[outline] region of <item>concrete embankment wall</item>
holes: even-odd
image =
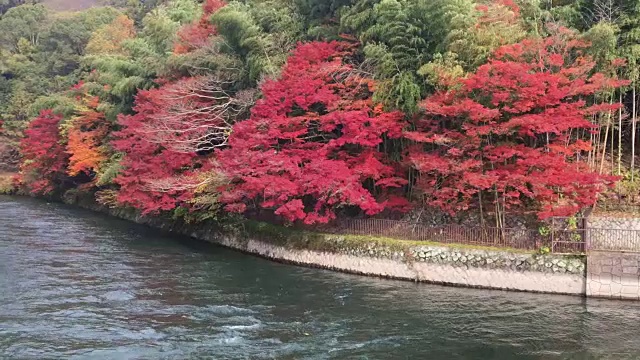
[[[222,229],[215,223],[194,226],[156,217],[143,217],[132,211],[102,208],[91,201],[74,199],[73,203],[82,207],[175,233],[188,236],[277,261],[350,273],[456,286],[577,295],[584,295],[586,291],[585,258],[512,252],[488,249],[426,245],[414,242],[391,241],[361,237],[329,235],[287,230],[279,233],[277,227],[267,224],[241,229]]]
[[[587,282],[587,296],[591,297],[614,298],[640,300],[640,254],[636,253],[628,253],[613,251],[594,251],[589,253],[588,259]]]
[[[372,255],[368,250],[353,254],[347,252],[330,252],[290,249],[260,241],[250,240],[243,243],[228,237],[210,239],[205,239],[225,246],[272,259],[301,265],[317,267],[358,274],[458,286],[536,292],[582,295],[585,291],[584,267],[581,259],[570,260],[576,267],[572,273],[558,267],[554,273],[552,260],[562,264],[563,260],[547,257],[543,260],[538,259],[548,271],[541,270],[524,270],[524,266],[519,267],[512,258],[531,258],[530,256],[479,250],[468,251],[451,249],[446,247],[426,246],[412,247],[412,250],[434,253],[437,258],[419,258],[414,255],[401,255],[384,256],[376,249]],[[475,261],[467,264],[452,259],[473,256]],[[509,262],[514,265],[504,265]],[[518,261],[527,262],[523,259]]]

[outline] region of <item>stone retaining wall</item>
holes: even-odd
[[[582,257],[572,257],[549,255],[538,255],[527,253],[519,253],[503,251],[480,250],[439,246],[416,246],[411,248],[411,253],[416,261],[446,265],[454,267],[468,269],[473,268],[496,269],[515,272],[536,272],[545,273],[583,275],[585,271],[585,263]]]
[[[223,230],[215,223],[194,226],[154,217],[143,217],[134,212],[121,209],[105,209],[92,202],[75,200],[75,204],[88,209],[108,213],[117,217],[217,244],[278,261],[351,273],[459,286],[537,292],[580,295],[585,294],[585,261],[583,257],[572,257],[457,247],[426,245],[414,242],[386,241],[361,237],[328,235],[288,230],[278,234],[278,228],[267,224],[240,231],[232,229]]]
[[[611,217],[603,215],[593,215],[586,218],[586,225],[588,228],[607,229],[637,230],[640,230],[640,218],[618,217]]]

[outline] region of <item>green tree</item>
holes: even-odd
[[[94,31],[103,26],[111,22],[117,17],[119,13],[116,9],[108,7],[101,8],[92,8],[79,13],[65,13],[56,15],[52,17],[50,25],[43,34],[39,49],[42,58],[39,62],[45,63],[50,76],[60,75],[65,76],[70,74],[76,70],[79,66],[81,58],[84,54],[85,48]]]
[[[633,1],[629,1],[625,6],[626,10],[618,21],[620,28],[619,45],[618,43],[620,54],[627,60],[627,71],[625,75],[631,82],[630,88],[631,106],[630,112],[631,116],[631,162],[630,166],[631,170],[631,181],[635,181],[635,164],[637,121],[638,105],[637,93],[638,83],[640,79],[640,3]]]
[[[40,4],[30,5],[32,4],[27,4],[15,7],[8,10],[0,19],[0,45],[7,49],[15,50],[21,38],[27,39],[34,46],[38,44],[41,35],[45,28],[46,24],[47,12],[45,7]]]
[[[310,38],[317,39],[324,38],[324,39],[337,37],[340,26],[340,13],[347,7],[355,5],[358,2],[354,0],[294,0],[297,11],[301,16],[301,23],[304,27],[304,32],[308,34]]]
[[[345,9],[342,14],[341,22],[343,30],[355,33],[364,44],[364,53],[379,83],[373,99],[390,107],[401,109],[409,114],[417,111],[417,104],[427,92],[427,84],[417,73],[419,69],[433,59],[434,54],[445,48],[455,27],[461,27],[460,23],[467,24],[463,20],[468,18],[473,10],[473,3],[469,0],[362,0],[351,7]]]
[[[147,14],[142,21],[143,26],[134,38],[122,39],[117,45],[119,52],[104,52],[91,49],[90,53],[84,56],[82,61],[85,66],[95,71],[86,77],[89,89],[101,98],[101,106],[98,111],[104,112],[107,118],[114,121],[119,113],[131,113],[134,97],[139,89],[149,89],[155,85],[155,81],[165,70],[168,59],[171,55],[174,41],[178,28],[182,25],[192,22],[199,14],[195,0],[175,0],[157,7]],[[123,19],[115,17],[109,27],[122,26]],[[97,30],[94,40],[99,36],[101,30]]]
[[[15,140],[22,136],[22,131],[26,128],[28,121],[32,115],[31,104],[33,103],[34,97],[26,91],[24,84],[17,83],[13,88],[9,97],[5,111],[2,115],[3,123],[4,134]]]
[[[221,37],[224,39],[222,51],[243,59],[245,75],[242,82],[244,87],[253,87],[264,76],[272,77],[277,75],[288,54],[288,50],[301,38],[301,26],[296,22],[294,13],[287,13],[290,8],[286,3],[280,4],[275,1],[259,1],[255,3],[245,4],[238,2],[232,2],[214,14],[211,19]]]

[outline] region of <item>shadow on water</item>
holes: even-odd
[[[236,359],[602,359],[640,358],[640,345],[634,337],[640,329],[640,304],[573,297],[454,288],[368,278],[278,264],[189,239],[170,237],[155,230],[65,206],[29,199],[2,197],[0,203],[0,357],[36,359],[176,359],[197,358]]]

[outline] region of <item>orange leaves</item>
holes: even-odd
[[[109,132],[109,124],[102,113],[98,112],[96,109],[99,103],[97,97],[89,97],[85,96],[81,101],[81,111],[79,115],[73,119],[71,127],[68,129],[66,151],[69,155],[69,163],[67,171],[70,176],[75,176],[83,173],[90,176],[95,173],[103,162],[108,159],[104,143]]]
[[[189,24],[182,27],[178,32],[177,36],[178,38],[174,45],[174,49],[173,50],[174,54],[186,54],[196,49],[204,47],[208,44],[209,38],[214,32],[213,26],[207,23],[205,24],[195,23],[197,24]]]
[[[92,131],[83,131],[75,127],[68,132],[67,154],[70,153],[68,172],[69,176],[75,176],[82,172],[89,174],[98,169],[101,163],[107,160],[107,156],[99,145],[106,134],[106,129],[103,128]]]
[[[209,21],[209,17],[227,4],[224,0],[207,0],[203,1],[203,15],[201,21]]]
[[[226,5],[226,2],[221,0],[205,0],[202,5],[203,13],[200,19],[195,20],[193,23],[185,25],[179,29],[173,51],[177,55],[188,53],[197,49],[205,47],[209,42],[209,37],[215,34],[216,32],[215,28],[211,25],[210,20],[211,15]]]
[[[480,19],[480,24],[493,24],[500,22],[510,24],[517,22],[520,18],[520,10],[513,0],[496,0],[488,5],[480,4],[475,7],[482,15]]]

